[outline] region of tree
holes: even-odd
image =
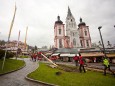
[[[35,53],[38,49],[36,45],[35,46],[35,48],[34,46]]]
[[[5,45],[6,42],[4,40],[0,40],[0,45]]]

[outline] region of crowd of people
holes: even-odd
[[[82,57],[80,53],[78,54],[74,57],[73,58],[75,62],[75,65],[80,67],[79,68],[80,73],[81,73],[83,69],[84,73],[86,73],[85,66],[84,68],[85,63],[85,59]],[[107,76],[106,75],[107,68],[110,72],[111,72],[114,77],[115,77],[115,73],[110,69],[110,63],[106,55],[105,55],[103,59],[103,63],[104,67],[103,75]]]
[[[79,69],[80,73],[81,73],[83,69],[84,73],[86,73],[85,66],[84,68],[85,62],[85,61],[83,57],[82,57],[80,53],[78,54],[74,57],[73,58],[75,62],[75,65],[78,66],[79,64]]]
[[[42,60],[42,56],[38,53],[32,53],[31,56],[31,60],[35,62],[38,60]]]
[[[80,52],[79,54],[76,54],[73,58],[74,61],[76,66],[79,66],[79,72],[82,73],[82,70],[85,74],[86,72],[85,67],[83,67],[87,64],[86,63],[85,59],[81,56]],[[106,76],[106,74],[107,68],[112,74],[112,76],[113,74],[115,78],[115,74],[110,68],[110,64],[108,58],[107,60],[107,56],[104,56],[103,60],[104,70],[103,74]],[[35,62],[38,60],[42,60],[42,56],[38,53],[35,53],[31,54],[31,60]],[[54,60],[56,60],[60,57],[56,58],[58,57],[51,57],[53,58],[48,58],[54,61],[55,62]]]

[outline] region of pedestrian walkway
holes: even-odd
[[[22,59],[26,62],[26,66],[23,68],[17,71],[4,75],[0,76],[0,86],[44,86],[44,85],[34,82],[27,80],[25,78],[27,75],[29,73],[36,69],[38,66],[38,62],[34,62],[29,60],[31,59],[27,58]]]

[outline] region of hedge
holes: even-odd
[[[6,58],[10,58],[14,56],[14,53],[10,52],[7,51]],[[5,50],[1,50],[0,48],[0,58],[1,60],[4,56],[5,52]]]

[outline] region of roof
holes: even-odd
[[[102,53],[81,53],[81,56],[84,57],[95,57],[104,56],[104,54]]]
[[[104,56],[104,54],[100,52],[101,53],[96,52],[98,53],[94,52],[96,53],[82,53],[80,54],[84,57],[99,57],[102,56],[100,57]],[[108,54],[105,55],[110,58],[115,57],[115,53],[110,53]]]
[[[57,24],[62,24],[64,23],[60,20],[60,16],[58,16],[57,19],[58,20],[54,23]]]
[[[82,25],[86,26],[85,22],[81,22],[81,24],[80,22],[78,26],[80,27]]]
[[[60,54],[64,53],[77,54],[78,54],[78,49],[76,48],[61,48],[57,50],[56,49],[55,53],[60,53]]]

